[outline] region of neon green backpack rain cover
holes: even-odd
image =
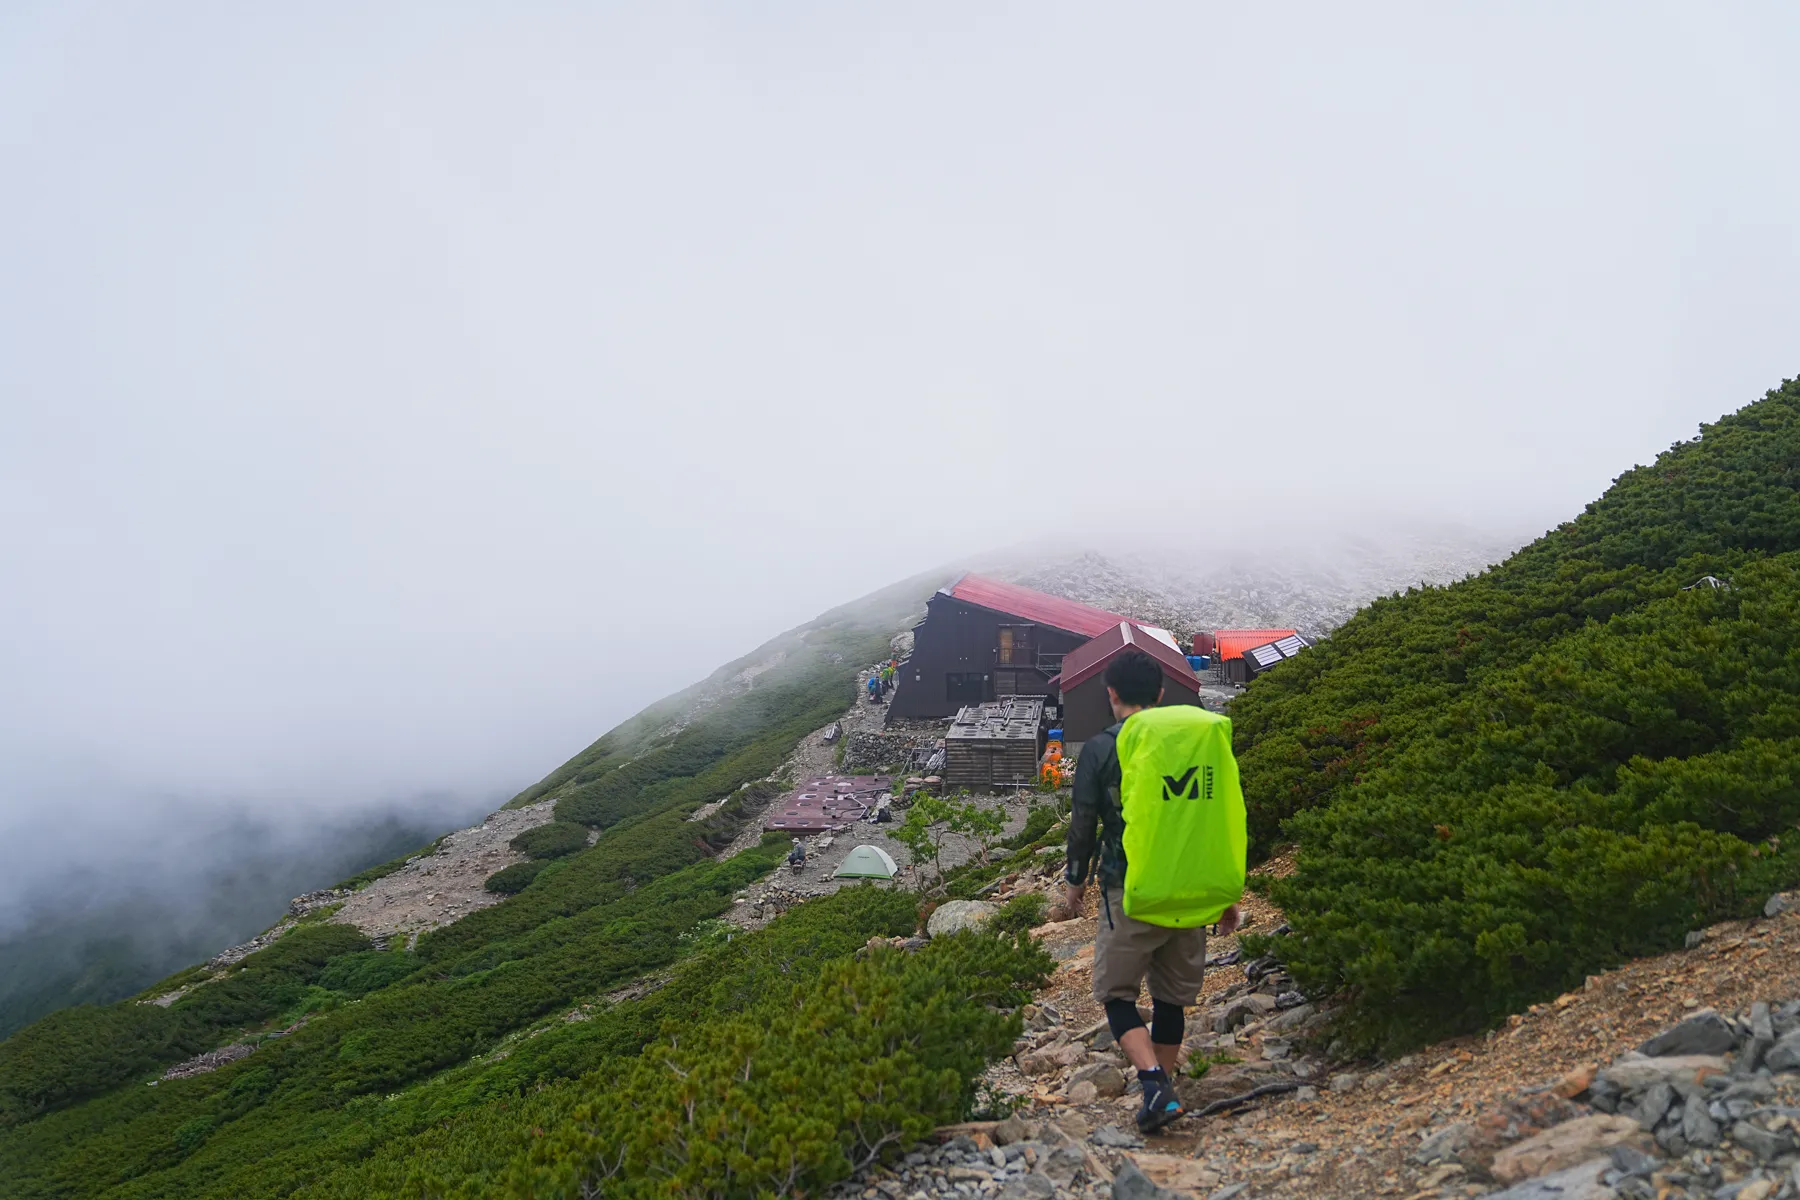
[[[1173,705],[1142,710],[1126,719],[1115,744],[1120,765],[1126,872],[1122,902],[1125,913],[1137,920],[1164,927],[1186,928],[1213,923],[1242,896],[1246,871],[1246,814],[1232,743],[1230,719],[1195,706]]]

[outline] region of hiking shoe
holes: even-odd
[[[1140,1131],[1147,1134],[1160,1129],[1182,1116],[1185,1111],[1178,1097],[1173,1083],[1165,1071],[1159,1069],[1153,1072],[1138,1072],[1143,1092],[1143,1104],[1137,1115],[1137,1124]]]

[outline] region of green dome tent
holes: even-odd
[[[893,858],[879,847],[865,844],[854,847],[847,855],[833,875],[838,878],[870,878],[891,879],[897,874],[898,868]]]

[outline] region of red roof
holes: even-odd
[[[953,597],[978,606],[1091,638],[1113,628],[1122,622],[1137,625],[1142,623],[1080,603],[972,574],[966,574],[948,590]]]
[[[1121,622],[1064,656],[1061,674],[1056,682],[1064,693],[1102,672],[1113,659],[1130,649],[1140,650],[1158,661],[1167,677],[1175,680],[1191,691],[1197,691],[1199,681],[1183,655],[1159,638],[1143,633],[1129,623]]]
[[[1217,652],[1221,660],[1241,659],[1245,650],[1296,635],[1293,629],[1268,629],[1254,630],[1236,629],[1216,631]]]

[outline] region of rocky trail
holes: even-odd
[[[1800,919],[1777,896],[1764,917],[1695,931],[1687,949],[1626,964],[1485,1034],[1438,1043],[1392,1061],[1349,1061],[1332,1055],[1327,1011],[1301,1000],[1271,964],[1239,958],[1235,938],[1218,939],[1201,1004],[1190,1011],[1181,1093],[1191,1113],[1160,1136],[1136,1134],[1137,1085],[1087,990],[1095,913],[1033,931],[1061,965],[1031,1006],[1013,1057],[992,1067],[984,1080],[988,1102],[1013,1116],[940,1130],[939,1144],[912,1153],[896,1169],[870,1171],[835,1191],[840,1200],[935,1200],[940,1197],[1118,1197],[1124,1200],[1394,1197],[1415,1200],[1484,1196],[1516,1200],[1706,1197],[1710,1200],[1785,1200],[1800,1196]],[[995,900],[1032,888],[1052,894],[1061,886],[1053,867],[1015,879]],[[1249,933],[1279,930],[1281,913],[1251,895]],[[1279,857],[1264,872],[1289,870]]]

